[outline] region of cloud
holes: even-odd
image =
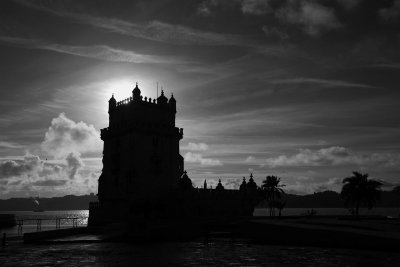
[[[200,153],[194,153],[192,152],[197,152],[206,151],[209,149],[208,145],[204,143],[195,143],[189,142],[187,146],[181,148],[184,150],[189,150],[189,152],[185,153],[184,158],[186,162],[195,163],[200,163],[201,165],[210,166],[221,166],[223,165],[221,161],[219,160],[214,159],[210,158],[203,158],[203,155]]]
[[[387,8],[383,8],[378,11],[378,13],[381,19],[387,22],[394,21],[398,19],[400,15],[400,0],[395,0],[392,6]]]
[[[32,183],[32,185],[37,186],[41,186],[39,187],[45,186],[49,186],[53,187],[60,186],[64,186],[67,182],[67,180],[54,180],[48,179],[50,180],[40,180]]]
[[[83,46],[76,46],[57,44],[35,39],[28,39],[16,37],[4,36],[0,36],[0,42],[20,46],[26,48],[32,49],[32,48],[51,51],[66,54],[96,59],[113,62],[145,63],[149,64],[154,63],[184,63],[184,60],[180,60],[173,58],[159,56],[140,54],[130,51],[113,48],[105,45]]]
[[[42,150],[56,158],[64,158],[73,153],[81,153],[102,151],[102,143],[100,140],[100,133],[95,129],[93,125],[89,125],[81,121],[77,123],[66,117],[64,113],[61,113],[58,117],[53,119],[50,126],[45,135],[44,140],[41,145]]]
[[[299,153],[291,156],[282,155],[275,158],[270,158],[266,160],[266,165],[271,167],[284,166],[310,166],[333,165],[337,165],[341,163],[348,163],[350,160],[350,152],[346,148],[342,147],[328,147],[330,148],[325,148],[315,151],[308,149],[300,149]]]
[[[269,81],[269,83],[274,84],[297,84],[306,83],[315,84],[326,87],[349,87],[368,88],[377,88],[377,87],[366,84],[355,83],[346,81],[336,80],[330,80],[324,79],[312,78],[298,77],[300,78],[296,78],[278,79]]]
[[[198,151],[204,151],[208,150],[208,145],[204,143],[195,143],[189,142],[187,146],[182,147],[183,150]]]
[[[214,0],[209,0],[201,2],[197,8],[197,13],[198,15],[207,17],[212,15],[214,14],[212,10],[214,7],[218,5],[218,1]]]
[[[282,31],[275,27],[271,27],[264,25],[262,28],[262,30],[267,37],[269,37],[277,39],[281,41],[287,40],[289,37],[290,36],[286,33]]]
[[[200,163],[201,165],[212,166],[221,166],[223,165],[221,161],[219,160],[208,158],[203,158],[203,156],[202,155],[197,153],[187,152],[184,156],[185,161],[192,163]]]
[[[301,179],[295,179],[298,180],[294,183],[290,184],[286,184],[285,188],[285,192],[286,192],[290,194],[299,194],[297,195],[311,194],[317,192],[328,191],[328,190],[332,191],[341,192],[340,191],[342,187],[342,178],[335,177],[331,178],[330,177],[327,181],[321,182],[313,182],[315,183],[304,182],[298,181]]]
[[[1,162],[0,163],[0,179],[2,178],[6,178],[24,175],[27,174],[32,173],[39,170],[43,168],[43,164],[39,157],[32,155],[28,154],[24,156],[23,160],[9,160]]]
[[[243,14],[248,15],[261,15],[272,12],[272,10],[269,5],[269,0],[242,0],[241,7]]]
[[[286,166],[290,167],[303,166],[321,166],[352,165],[379,165],[385,167],[396,167],[400,162],[400,155],[384,153],[361,154],[357,154],[343,147],[334,146],[326,148],[322,148],[318,150],[300,149],[298,153],[291,156],[283,155],[273,158],[266,159],[265,165],[272,167],[279,167]]]
[[[99,134],[92,125],[88,125],[82,122],[77,123],[69,119],[62,113],[58,117],[53,119],[49,128],[45,134],[44,140],[41,145],[42,151],[46,153],[48,156],[52,155],[56,159],[45,160],[41,160],[39,156],[33,155],[28,152],[23,157],[17,156],[0,158],[0,192],[3,197],[7,196],[11,197],[20,196],[40,195],[53,196],[69,194],[84,194],[95,191],[97,186],[96,182],[101,168],[101,159],[97,158],[88,158],[85,165],[85,159],[81,159],[81,152],[99,151],[98,145],[102,148]],[[57,190],[49,190],[45,188],[52,188],[57,186]]]
[[[178,45],[245,45],[245,42],[241,41],[239,37],[234,35],[216,33],[203,31],[180,25],[176,25],[158,21],[153,21],[143,24],[136,24],[118,20],[99,19],[94,25],[96,26],[114,31],[118,33],[138,38]]]
[[[316,36],[320,34],[323,30],[330,30],[340,28],[341,24],[336,17],[334,13],[334,9],[321,5],[316,2],[308,1],[304,0],[302,1],[288,1],[287,5],[277,11],[276,15],[281,21],[302,26],[304,32],[311,36]]]
[[[39,156],[35,155],[27,154],[23,158],[16,160],[7,160],[0,162],[0,178],[23,177],[29,177],[34,180],[41,178],[63,178],[67,176],[72,180],[81,168],[85,166],[81,158],[80,157],[79,153],[70,153],[65,159],[60,161],[60,164],[49,163],[46,161],[41,160]]]
[[[25,147],[19,144],[13,143],[15,142],[0,141],[0,147],[5,148],[7,148],[14,149],[22,148]]]
[[[81,160],[80,155],[79,153],[70,153],[66,158],[68,173],[69,178],[72,179],[74,178],[79,169],[81,169],[84,165],[83,161]]]
[[[208,32],[202,31],[179,25],[170,24],[154,20],[146,23],[134,23],[114,18],[109,18],[94,16],[87,14],[75,12],[75,13],[66,11],[62,6],[57,6],[50,2],[46,3],[40,3],[22,0],[17,0],[16,2],[27,7],[50,13],[57,16],[68,18],[77,22],[124,35],[139,38],[160,42],[178,45],[246,45],[246,42],[242,41],[238,36]]]
[[[240,186],[242,182],[242,179],[228,179],[227,181],[225,178],[223,182],[222,182],[226,190],[227,189],[239,189]]]
[[[253,156],[249,156],[245,159],[245,163],[246,162],[250,163],[255,162],[256,158]]]
[[[9,196],[9,197],[39,195],[53,196],[69,194],[85,194],[96,190],[97,183],[98,171],[92,168],[83,169],[84,166],[83,161],[78,154],[71,153],[66,159],[55,161],[40,160],[39,156],[27,154],[19,159],[0,161],[0,192],[2,197]],[[52,188],[50,192],[47,188]],[[58,189],[52,189],[56,187]]]

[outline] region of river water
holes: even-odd
[[[378,251],[367,251],[348,249],[263,245],[255,244],[245,240],[237,239],[221,239],[217,238],[203,239],[187,242],[173,242],[136,244],[114,243],[67,243],[40,245],[15,243],[11,242],[4,248],[0,248],[0,266],[281,266],[400,266],[400,254],[392,252]],[[83,210],[74,211],[16,212],[1,212],[16,214],[17,218],[37,218],[78,217],[78,223],[83,226],[87,224],[88,210]],[[319,214],[324,215],[341,214],[348,214],[345,209],[316,209]],[[376,209],[374,214],[398,215],[398,209]],[[304,213],[308,209],[285,209],[283,215],[298,215]],[[34,221],[23,226],[23,232],[36,231],[36,226]],[[49,229],[55,229],[55,222],[50,220],[42,223],[42,230]],[[17,227],[0,230],[16,236]],[[265,215],[267,210],[256,210],[255,215]],[[72,227],[66,220],[61,227]]]
[[[393,252],[385,252],[306,247],[263,245],[252,244],[243,240],[216,239],[207,241],[203,240],[188,242],[132,244],[118,243],[92,243],[88,244],[82,243],[36,245],[28,244],[12,245],[0,250],[0,266],[137,266],[280,266],[368,266],[399,266],[400,255]]]
[[[41,218],[42,219],[46,219],[42,221],[41,230],[53,230],[56,226],[56,218],[65,218],[61,220],[61,228],[67,228],[72,227],[72,218],[78,218],[77,220],[78,226],[86,226],[89,212],[88,210],[70,210],[66,211],[46,211],[42,212],[24,211],[0,211],[0,214],[9,213],[15,214],[17,219],[30,219],[24,222],[22,229],[23,233],[32,232],[37,231],[37,223],[35,219]],[[363,209],[359,210],[361,215],[380,215],[389,216],[394,218],[398,218],[400,213],[400,208],[375,208],[371,210]],[[349,215],[349,212],[343,208],[314,208],[318,215]],[[287,208],[282,211],[282,216],[302,215],[305,214],[311,210],[311,208]],[[18,227],[17,226],[0,230],[0,232],[5,232],[9,236],[14,236],[18,235]],[[255,216],[265,216],[269,214],[269,209],[257,209],[253,212]]]

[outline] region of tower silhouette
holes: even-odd
[[[104,142],[103,155],[103,166],[98,185],[98,195],[100,204],[104,209],[118,217],[124,216],[132,206],[141,203],[158,196],[163,192],[170,191],[177,187],[179,179],[183,173],[184,167],[183,157],[179,153],[179,142],[183,136],[183,129],[175,127],[176,101],[173,95],[168,99],[162,90],[160,95],[156,100],[142,96],[137,82],[132,92],[132,96],[119,102],[112,96],[109,101],[109,126],[101,130],[101,138]]]

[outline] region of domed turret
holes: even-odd
[[[112,96],[109,101],[109,112],[114,108],[116,107],[116,98],[115,100],[113,93]]]
[[[222,184],[220,178],[217,187],[216,185],[216,190],[219,191],[224,190],[224,186]]]
[[[243,180],[240,186],[240,191],[242,191],[246,190],[246,187],[247,185],[245,177],[243,177]]]
[[[167,96],[166,98],[164,95],[163,89],[162,91],[161,89],[161,94],[157,99],[157,103],[163,105],[167,104],[168,102]]]
[[[176,113],[176,101],[173,95],[174,94],[171,94],[171,98],[169,100],[168,104],[170,105],[171,109],[175,111]]]
[[[247,184],[247,189],[256,190],[257,188],[257,186],[255,182],[254,181],[252,173],[251,172],[250,178]]]
[[[132,93],[133,99],[134,101],[138,101],[141,100],[141,92],[139,88],[138,89],[138,84],[136,81],[136,86],[133,90]]]
[[[190,178],[188,176],[186,171],[184,171],[184,172],[180,179],[179,180],[179,187],[184,190],[189,190],[193,188],[192,182]]]

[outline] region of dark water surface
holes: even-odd
[[[122,243],[97,243],[85,244],[81,243],[38,245],[12,244],[4,249],[0,249],[0,266],[399,266],[400,257],[397,253],[323,248],[261,245],[248,243],[242,240],[216,239],[208,242],[200,241],[173,243],[126,244]]]

